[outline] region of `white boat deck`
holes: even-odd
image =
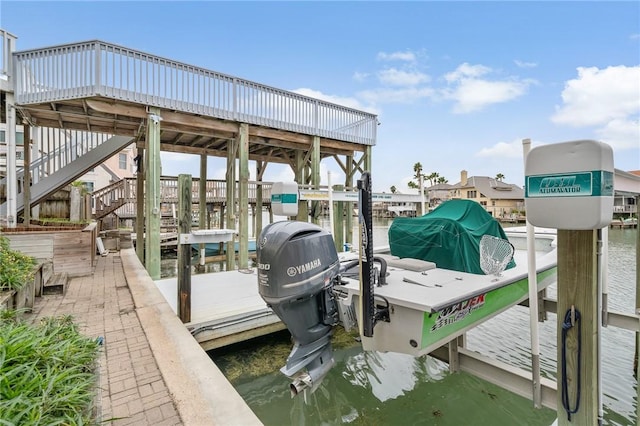
[[[492,275],[481,275],[437,268],[422,272],[410,271],[392,267],[387,268],[387,285],[380,287],[375,287],[375,294],[386,298],[391,304],[398,304],[421,311],[434,313],[445,307],[507,285],[519,279],[527,277],[527,253],[516,249],[514,257],[517,267],[503,271],[499,277]],[[348,280],[349,284],[345,286],[352,294],[359,294],[359,283],[355,280]],[[538,270],[555,265],[555,254],[545,262],[538,265]],[[544,259],[544,252],[538,252],[538,261]]]
[[[257,276],[254,270],[247,273],[238,271],[220,272],[191,275],[191,321],[186,326],[205,350],[208,350],[273,332],[285,328],[279,319],[261,298],[258,292]],[[177,278],[173,277],[154,281],[158,288],[174,311],[177,312]]]

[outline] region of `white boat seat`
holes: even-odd
[[[400,258],[396,256],[384,254],[377,254],[376,257],[382,257],[386,262],[388,267],[394,267],[416,272],[421,272],[437,268],[436,267],[436,264],[433,262],[412,258]]]

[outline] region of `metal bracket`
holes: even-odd
[[[187,234],[179,234],[179,244],[189,244],[212,243],[229,241],[233,240],[236,230],[230,229],[206,229],[204,230],[194,230]]]

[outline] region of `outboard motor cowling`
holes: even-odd
[[[281,372],[294,380],[290,387],[293,395],[300,391],[318,384],[334,363],[330,343],[331,329],[338,321],[338,311],[333,292],[333,287],[339,279],[339,262],[333,239],[329,233],[317,225],[295,221],[284,221],[271,224],[264,228],[258,240],[257,254],[259,294],[288,328],[294,340],[294,347]]]

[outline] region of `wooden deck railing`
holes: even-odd
[[[100,219],[111,213],[115,212],[119,217],[130,217],[135,216],[136,188],[136,178],[125,178],[106,187],[96,191],[92,195],[94,202],[95,210],[94,219]],[[226,180],[207,180],[206,187],[206,203],[220,203],[226,201]],[[178,189],[176,177],[162,177],[160,183],[161,203],[174,204],[178,202]],[[263,203],[267,206],[271,201],[271,192],[272,182],[258,182],[250,181],[248,195],[250,205],[256,202],[258,185],[262,185],[263,191]],[[199,204],[199,179],[195,178],[192,182],[192,204]],[[236,181],[236,194],[240,190]]]

